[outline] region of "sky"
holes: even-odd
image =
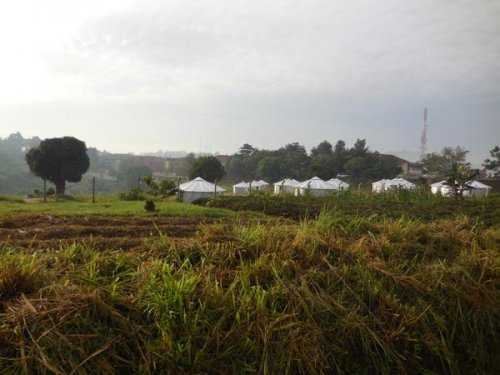
[[[470,151],[468,160],[479,166],[495,145],[500,144],[500,1],[421,0],[417,1],[397,0],[139,0],[18,0],[0,2],[0,138],[18,131],[26,137],[38,135],[41,139],[71,135],[85,141],[88,146],[111,152],[153,152],[160,149],[233,154],[245,142],[262,149],[275,149],[292,142],[302,143],[308,150],[325,139],[334,144],[341,138],[350,147],[357,138],[365,138],[370,149],[399,155],[411,161],[418,161],[424,108],[428,108],[427,152],[439,151],[446,146],[461,146]]]

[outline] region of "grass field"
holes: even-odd
[[[120,200],[114,195],[96,196],[96,203],[92,203],[91,197],[85,196],[77,196],[70,200],[63,200],[57,201],[52,197],[47,203],[43,203],[38,199],[32,203],[26,202],[20,197],[4,197],[0,196],[0,215],[22,212],[23,213],[36,213],[66,215],[127,215],[140,216],[149,215],[195,217],[226,217],[234,215],[233,211],[224,209],[208,208],[194,205],[190,205],[170,200],[168,201],[156,200],[157,213],[151,214],[144,210],[144,201],[126,201]]]
[[[324,201],[302,200],[291,219],[264,215],[265,207],[256,214],[185,205],[175,202],[160,203],[160,212],[147,215],[139,202],[100,201],[94,205],[82,201],[25,204],[8,197],[0,201],[0,236],[10,238],[0,243],[0,374],[132,373],[161,374],[205,373],[240,374],[499,374],[498,364],[500,315],[500,228],[498,224],[498,199],[472,200],[453,208],[453,202],[412,197],[362,197],[326,205]],[[262,198],[268,206],[282,207],[283,202]]]

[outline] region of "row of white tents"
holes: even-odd
[[[377,193],[386,191],[399,190],[413,190],[417,188],[416,185],[402,178],[395,178],[391,180],[385,180],[385,179],[372,183],[372,191]],[[468,196],[482,197],[487,196],[491,188],[491,187],[478,181],[469,181],[459,188],[464,188],[463,195]],[[432,193],[448,197],[453,195],[453,188],[448,184],[446,180],[440,181],[430,185]]]
[[[274,183],[274,190],[275,194],[290,194],[301,195],[310,194],[316,196],[323,196],[335,191],[343,191],[349,189],[349,184],[338,179],[333,179],[325,181],[317,177],[314,177],[306,181],[302,182],[292,179],[285,179]],[[179,187],[184,202],[192,202],[198,199],[207,197],[225,192],[225,189],[209,182],[200,177],[195,178],[195,179],[182,184]],[[270,184],[265,181],[261,181],[241,182],[233,186],[233,193],[236,195],[243,195],[248,194],[252,191],[261,190],[266,190],[270,188]]]
[[[284,179],[273,184],[275,194],[284,194],[305,195],[307,192],[315,196],[321,196],[326,195],[334,191],[343,191],[349,189],[349,184],[337,179],[333,179],[326,181],[323,180],[318,177],[314,177],[303,182],[300,182],[294,179]],[[249,183],[245,182],[241,182],[233,186],[233,193],[236,195],[241,195],[248,194],[252,191],[257,190],[269,189],[270,185],[266,182],[261,180],[259,181],[253,181]]]
[[[483,197],[487,196],[492,188],[489,186],[478,181],[469,181],[464,184],[463,188],[463,195],[466,196]],[[453,195],[453,188],[448,184],[446,180],[441,181],[437,182],[430,185],[432,194],[437,194],[448,197]]]
[[[340,192],[348,190],[350,186],[349,184],[336,178],[325,181],[318,177],[314,177],[310,179],[302,182],[292,179],[285,179],[274,183],[274,194],[293,194],[297,196],[309,194],[313,196],[325,196],[335,192]],[[184,202],[191,202],[198,199],[207,197],[225,192],[225,189],[209,182],[200,177],[198,177],[179,186]],[[415,184],[402,178],[395,178],[390,180],[385,179],[378,181],[372,183],[372,191],[377,193],[398,190],[413,190],[417,188]],[[244,195],[256,190],[266,190],[270,188],[270,184],[262,180],[259,181],[241,182],[233,186],[233,194],[238,195]],[[466,196],[487,196],[491,187],[476,181],[470,181],[465,184],[467,187],[463,194]],[[432,193],[447,196],[452,195],[452,189],[444,180],[430,185]]]

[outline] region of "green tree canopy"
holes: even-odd
[[[331,143],[330,143],[326,140],[318,144],[318,146],[312,148],[311,153],[312,157],[320,155],[333,155],[333,149]]]
[[[466,161],[466,156],[469,151],[465,150],[459,146],[454,148],[450,147],[444,147],[440,153],[435,153],[427,154],[423,162],[424,167],[428,174],[432,175],[437,177],[444,178],[451,172],[455,164],[459,164],[465,166],[470,165]]]
[[[286,177],[283,159],[278,156],[267,156],[259,161],[257,166],[257,170],[256,177],[267,181],[274,182]]]
[[[66,181],[71,182],[80,182],[83,174],[89,169],[90,163],[89,158],[86,152],[86,146],[84,142],[72,137],[63,137],[57,138],[46,139],[40,142],[39,146],[31,148],[26,154],[26,161],[32,173],[37,176],[54,183],[57,195],[61,196],[65,194],[65,187]]]
[[[499,146],[495,146],[490,152],[491,159],[489,158],[484,160],[483,166],[488,170],[493,171],[494,176],[497,177],[500,175],[499,166],[500,168],[500,150]]]
[[[198,158],[189,173],[189,178],[192,179],[199,177],[211,182],[222,179],[226,173],[224,168],[218,159],[212,156],[206,156]]]
[[[468,167],[462,164],[458,163],[454,163],[451,167],[446,177],[446,181],[448,185],[452,187],[453,194],[458,201],[458,199],[462,200],[464,199],[463,192],[471,188],[465,183],[474,179],[477,173],[470,171]]]
[[[309,165],[307,177],[311,178],[312,177],[317,176],[325,180],[336,177],[338,170],[338,165],[333,155],[325,154],[320,154],[312,157]]]
[[[366,140],[364,139],[357,139],[357,140],[354,145],[349,151],[350,155],[354,158],[361,157],[365,157],[367,154],[369,149],[366,145]]]
[[[306,177],[309,164],[309,157],[306,150],[304,146],[296,142],[288,144],[284,147],[279,149],[278,152],[284,158],[285,172],[288,177],[295,178],[301,180]]]

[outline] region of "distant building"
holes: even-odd
[[[222,166],[226,167],[231,157],[230,155],[216,155],[215,157],[222,165]]]
[[[133,164],[133,165],[140,166],[145,166],[151,168],[152,171],[155,172],[161,173],[166,171],[166,167],[167,159],[163,157],[147,156],[134,156],[131,160]]]
[[[380,154],[380,161],[391,161],[397,163],[400,167],[403,175],[407,176],[410,178],[419,178],[423,176],[423,169],[421,164],[417,163],[413,163],[398,157],[394,155],[386,154]]]

